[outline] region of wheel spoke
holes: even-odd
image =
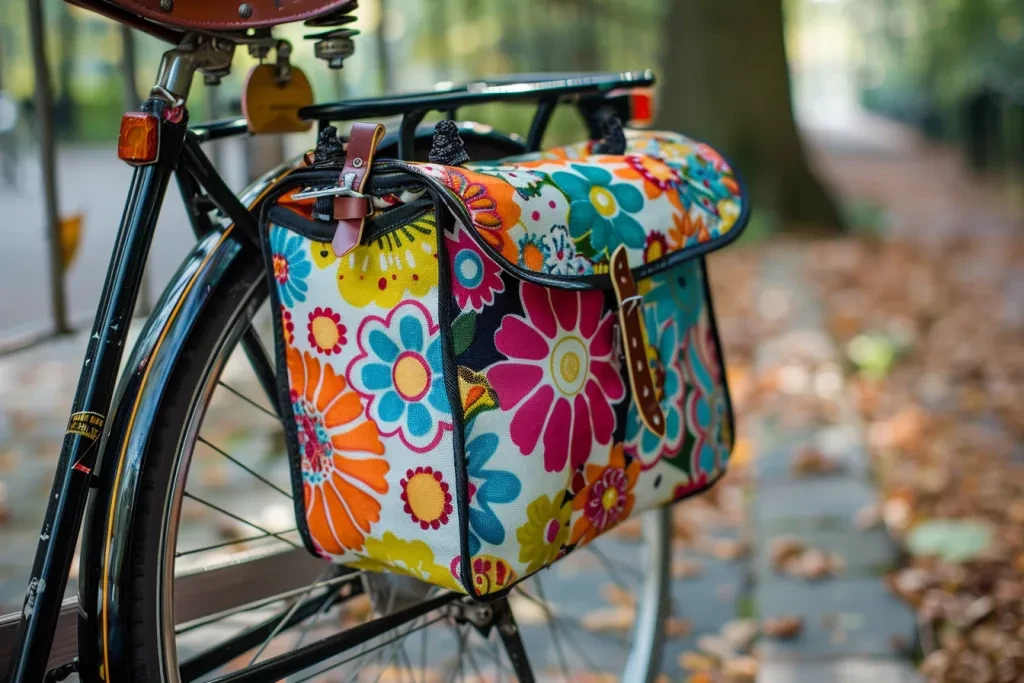
[[[254,610],[301,594],[308,590],[308,585],[232,608],[189,623],[183,624],[176,628],[176,634],[180,635],[238,614]],[[364,571],[360,570],[314,584],[314,588],[339,585],[352,580],[362,575]]]
[[[227,384],[222,380],[218,380],[218,384],[241,399],[270,417],[279,422],[283,422],[280,416],[254,401],[236,389]]]
[[[602,552],[591,544],[583,546],[599,560],[614,583],[621,589],[631,593],[632,589],[621,577],[614,563]],[[632,568],[622,567],[623,570],[633,573],[638,578],[643,576],[642,571]]]
[[[269,480],[222,449],[212,443],[200,435],[197,440],[250,474],[251,475],[271,488],[277,491],[290,500],[293,500],[292,494]]]
[[[299,608],[314,590],[314,586],[330,573],[331,569],[328,569],[318,577],[316,582],[309,587],[295,602],[289,610],[285,613],[271,632],[258,649],[249,662],[249,666],[254,665],[268,645],[280,632]]]
[[[250,521],[236,514],[226,510],[187,491],[183,491],[183,496],[193,500],[225,515],[239,522],[280,540],[300,550],[302,546],[282,536],[285,532],[273,532]]]
[[[176,552],[175,558],[183,557],[199,553],[218,549],[238,544],[248,543],[258,541],[267,538],[275,538],[274,534],[266,533],[260,535],[240,539],[236,539],[184,551]],[[292,528],[278,533],[283,534],[294,533],[298,532],[298,528]]]

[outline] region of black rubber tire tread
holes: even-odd
[[[165,499],[179,456],[179,444],[200,388],[205,384],[211,363],[219,350],[226,333],[241,320],[248,322],[248,316],[238,316],[244,311],[253,310],[267,298],[263,264],[259,252],[247,248],[230,268],[198,317],[174,367],[158,411],[159,419],[150,427],[151,431],[141,473],[137,504],[129,541],[129,584],[125,602],[126,618],[130,626],[128,642],[130,680],[134,683],[164,683],[159,644],[162,626],[158,622],[158,567],[160,546],[163,541],[163,516]]]

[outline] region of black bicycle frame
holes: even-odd
[[[200,142],[246,134],[244,118],[217,122],[189,131],[184,98],[159,85],[141,109],[159,119],[159,153],[155,162],[135,169],[93,326],[60,455],[19,624],[16,648],[9,668],[8,683],[37,683],[47,676],[50,651],[89,494],[118,463],[116,449],[130,428],[120,414],[111,416],[119,367],[158,217],[170,178],[177,174],[193,229],[200,236],[214,229],[208,215],[211,204],[230,220],[246,242],[257,243],[258,231],[253,213],[230,191],[200,148]],[[397,145],[400,158],[411,158],[416,127],[428,111],[441,111],[453,116],[458,107],[494,101],[530,101],[538,106],[524,151],[536,151],[555,105],[568,99],[576,103],[591,129],[603,98],[615,88],[652,85],[651,72],[619,74],[547,76],[527,82],[508,80],[473,87],[309,107],[301,115],[322,123],[401,114]],[[270,681],[307,666],[323,654],[335,654],[381,633],[401,615],[407,619],[423,615],[453,600],[437,598],[404,615],[395,614],[370,628],[345,633],[269,661],[254,671],[227,676],[223,680]],[[81,680],[112,680],[114,672],[103,672],[88,634],[93,634],[104,602],[91,595],[79,598]],[[83,545],[81,586],[95,587],[96,553],[90,553],[88,540]],[[256,342],[242,345],[262,379],[272,366]],[[508,613],[503,638],[516,629]],[[185,88],[198,64],[190,64]],[[169,71],[163,77],[181,79],[181,75]],[[100,457],[101,449],[112,451]]]

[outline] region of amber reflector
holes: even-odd
[[[141,112],[128,112],[123,115],[121,123],[118,144],[118,154],[119,158],[130,163],[150,163],[156,160],[158,152],[158,138],[159,120],[155,115]]]
[[[653,121],[653,89],[637,89],[632,91],[630,95],[631,123],[636,126],[649,126]]]

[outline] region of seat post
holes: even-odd
[[[220,79],[229,72],[235,46],[232,41],[189,32],[178,46],[164,53],[151,94],[151,96],[168,101],[173,105],[183,104],[187,99],[194,73],[198,70],[203,71],[209,85],[219,83]]]

